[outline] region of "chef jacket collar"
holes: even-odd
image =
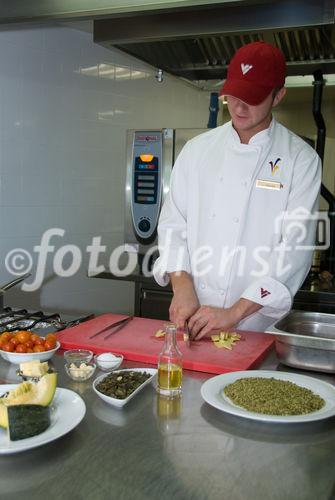
[[[275,124],[275,119],[273,116],[270,124],[268,128],[261,131],[254,135],[250,140],[248,144],[242,144],[239,136],[232,124],[232,122],[230,122],[231,126],[231,133],[235,144],[237,143],[241,145],[242,146],[247,147],[250,145],[254,146],[255,145],[260,145],[264,144],[270,140]]]

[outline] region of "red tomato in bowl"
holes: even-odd
[[[27,347],[23,344],[18,344],[16,347],[15,352],[18,353],[26,353],[27,351]]]
[[[4,332],[3,334],[2,332],[1,338],[3,342],[6,341],[8,342],[13,336],[12,334],[8,332]]]
[[[12,338],[8,341],[14,345],[14,348],[16,348],[16,346],[20,344],[20,341],[15,337]]]
[[[45,350],[45,349],[44,345],[34,345],[33,350],[35,352],[44,352]]]
[[[20,331],[16,332],[15,337],[16,338],[18,339],[20,344],[24,344],[26,342],[30,340],[30,336],[31,336],[30,332],[26,331],[22,330],[24,331]]]
[[[46,341],[44,345],[46,351],[54,349],[56,347],[56,343],[51,342],[47,341]]]
[[[53,342],[54,344],[55,345],[56,345],[57,339],[57,338],[56,334],[52,333],[50,333],[46,335],[45,340],[49,342]]]
[[[1,348],[3,351],[10,352],[14,352],[15,347],[13,343],[9,342],[5,342],[7,343],[2,344]]]
[[[30,335],[30,339],[29,339],[32,343],[33,341],[33,345],[35,343],[36,339],[40,338],[39,335],[38,335],[34,333]]]
[[[39,337],[39,335],[36,339],[35,338],[33,342],[34,344],[35,345],[44,345],[45,341],[46,340],[42,337]]]

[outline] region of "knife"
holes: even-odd
[[[131,316],[115,322],[107,326],[90,336],[89,339],[91,339],[107,331],[112,328],[116,327],[120,327],[118,328],[109,334],[105,337],[104,336],[104,340],[110,336],[118,331],[130,321],[133,319],[133,316]]]
[[[185,321],[184,334],[184,341],[188,348],[192,347],[191,346],[191,339],[189,330],[188,325],[188,321]]]

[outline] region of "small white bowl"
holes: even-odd
[[[114,398],[106,395],[97,390],[96,386],[100,382],[109,375],[107,374],[102,375],[95,379],[93,383],[93,389],[96,394],[104,401],[110,405],[114,406],[118,408],[122,408],[125,405],[141,390],[147,385],[150,384],[157,374],[158,369],[151,368],[147,368],[133,368],[120,370],[115,373],[121,373],[129,371],[144,372],[150,374],[150,377],[141,384],[135,391],[130,394],[127,398],[121,399]]]
[[[83,349],[69,349],[71,350],[66,350],[63,355],[65,360],[67,364],[74,363],[78,363],[82,362],[86,363],[90,363],[93,357],[93,353],[91,350]]]
[[[116,355],[112,353],[108,352],[104,353],[103,353],[95,355],[95,361],[99,369],[103,371],[112,371],[120,367],[121,364],[123,360],[123,355]]]
[[[9,362],[14,364],[18,364],[35,360],[40,360],[41,362],[49,360],[60,347],[60,343],[58,340],[56,343],[56,348],[43,352],[25,353],[7,352],[0,349],[0,354],[2,358]]]

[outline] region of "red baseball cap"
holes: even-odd
[[[277,48],[269,44],[262,41],[257,41],[245,45],[238,49],[230,62],[227,73],[227,77],[220,92],[220,97],[230,95],[235,97],[250,105],[257,105],[264,101],[274,88],[283,87],[285,83],[286,69],[286,62],[283,53]]]

